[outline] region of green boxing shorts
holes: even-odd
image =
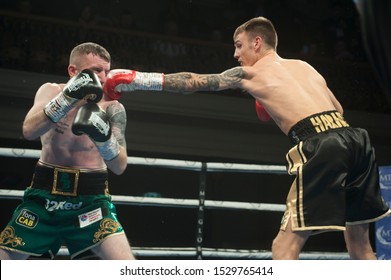
[[[44,182],[40,181],[41,166],[35,172],[32,186],[26,189],[24,195],[22,203],[15,210],[10,221],[0,235],[0,248],[30,255],[35,257],[54,258],[63,244],[67,246],[72,260],[92,256],[90,249],[98,245],[108,237],[119,234],[124,234],[124,230],[118,221],[115,207],[108,192],[107,188],[99,194],[89,194],[61,195],[46,189]],[[79,190],[83,188],[83,174],[79,182]],[[107,180],[103,180],[103,184],[107,184]],[[60,184],[57,189],[62,190]],[[102,180],[98,178],[97,182]]]

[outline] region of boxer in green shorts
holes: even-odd
[[[79,258],[91,255],[89,248],[96,246],[107,237],[116,234],[124,234],[123,229],[117,219],[116,210],[108,194],[107,171],[89,172],[79,172],[78,184],[82,183],[80,187],[93,194],[83,194],[74,196],[68,195],[53,195],[49,189],[52,188],[52,180],[55,169],[38,162],[32,185],[25,192],[23,202],[16,209],[10,222],[2,233],[0,240],[0,247],[35,256],[45,256],[53,258],[59,250],[62,245],[66,245],[72,258]],[[64,176],[68,172],[57,173],[57,176]],[[59,181],[56,186],[62,186]]]
[[[33,176],[31,185],[25,191],[22,203],[16,208],[10,221],[0,234],[0,259],[26,259],[30,256],[54,258],[61,246],[66,245],[72,258],[84,258],[92,254],[101,259],[135,259],[124,231],[117,218],[117,214],[108,190],[108,168],[116,175],[122,174],[127,166],[127,155],[125,135],[126,121],[126,111],[122,104],[118,101],[119,97],[113,98],[103,93],[102,86],[106,80],[106,74],[110,69],[110,54],[104,47],[88,41],[77,46],[71,51],[68,71],[70,78],[67,84],[44,83],[37,91],[32,108],[28,112],[23,123],[23,136],[30,141],[40,137],[42,147],[41,154]]]

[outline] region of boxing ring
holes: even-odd
[[[205,258],[226,259],[271,259],[271,252],[267,250],[246,250],[223,248],[207,248],[203,246],[204,216],[204,212],[211,209],[231,210],[236,209],[240,210],[284,212],[286,204],[261,203],[232,201],[212,200],[205,199],[206,187],[206,174],[212,172],[239,172],[287,174],[285,166],[229,163],[188,161],[153,158],[132,157],[128,157],[127,165],[137,165],[189,170],[199,172],[200,176],[199,185],[198,199],[152,197],[120,195],[112,195],[112,200],[115,205],[135,205],[145,207],[155,206],[166,207],[172,207],[193,208],[197,211],[195,243],[195,247],[183,247],[179,248],[161,247],[133,247],[133,251],[136,257],[150,257],[157,258],[162,257],[179,258],[188,258],[201,259]],[[40,155],[40,150],[9,148],[0,148],[0,157],[32,158],[38,159]],[[347,252],[302,252],[299,259],[349,259]],[[0,199],[21,199],[24,192],[23,190],[4,189],[0,189]],[[68,256],[68,250],[64,246],[57,255],[61,256]]]

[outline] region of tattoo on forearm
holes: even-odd
[[[245,76],[245,72],[243,71],[242,67],[235,67],[224,72],[220,74],[199,74],[187,72],[178,73],[174,74],[169,74],[165,75],[164,86],[164,90],[168,91],[179,92],[209,91],[216,91],[225,89],[230,88],[235,88],[240,86],[240,83]]]
[[[126,143],[125,134],[127,119],[126,112],[122,104],[120,103],[114,102],[114,103],[108,106],[106,110],[106,112],[109,116],[112,127],[112,132],[115,137],[120,145],[124,147],[126,150]]]

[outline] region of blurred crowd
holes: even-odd
[[[361,73],[358,65],[367,65],[366,55],[363,47],[358,14],[352,0],[309,1],[305,0],[169,0],[156,1],[147,0],[137,3],[125,0],[83,1],[16,0],[1,2],[0,10],[1,33],[0,42],[0,67],[14,69],[62,75],[67,75],[69,52],[76,44],[86,41],[94,41],[106,47],[112,55],[112,68],[131,68],[144,71],[174,72],[178,71],[217,72],[238,65],[233,56],[232,34],[238,25],[255,16],[264,16],[272,19],[279,35],[278,51],[284,56],[298,57],[309,61],[320,69],[327,78],[346,95],[346,101],[352,103],[348,91],[361,92],[361,97],[356,97],[355,101],[371,110],[383,102],[374,100],[369,103],[365,99],[373,99],[370,95],[379,90],[371,75]],[[333,71],[345,71],[341,76],[355,75],[354,80],[348,82],[340,77],[334,77]]]

